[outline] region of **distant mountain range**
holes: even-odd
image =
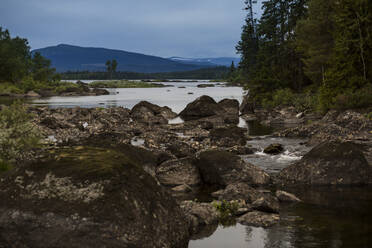
[[[239,63],[241,58],[229,57],[209,58],[191,58],[175,57],[171,57],[168,59],[175,61],[186,64],[192,64],[210,66],[231,66],[231,64],[233,61],[236,67]]]
[[[211,67],[222,66],[230,66],[232,61],[237,64],[240,59],[234,58],[217,58],[195,59],[189,59],[177,57],[168,58],[164,58],[119,50],[117,50],[102,48],[82,47],[63,44],[34,50],[33,53],[38,52],[52,62],[52,66],[55,67],[58,72],[75,71],[105,71],[106,69],[105,63],[108,60],[116,59],[118,63],[117,71],[140,72],[144,73],[165,72],[188,71]]]

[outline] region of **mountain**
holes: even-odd
[[[170,57],[169,59],[180,63],[189,64],[193,64],[203,66],[228,66],[228,68],[231,64],[233,60],[236,67],[239,63],[241,58],[229,57],[209,58],[192,58],[174,57]]]
[[[58,72],[75,71],[105,71],[106,69],[105,63],[108,60],[116,59],[118,63],[117,71],[124,71],[148,73],[161,72],[189,71],[214,66],[216,65],[210,64],[186,63],[184,62],[136,53],[119,50],[115,50],[103,48],[82,47],[63,44],[34,50],[33,53],[38,52],[52,62],[52,66],[55,67]]]

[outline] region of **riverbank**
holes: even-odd
[[[120,107],[112,108],[66,108],[30,107],[28,111],[34,116],[33,121],[43,135],[45,145],[28,156],[26,161],[18,161],[18,167],[2,176],[1,188],[7,189],[0,194],[4,199],[0,207],[3,211],[0,226],[13,225],[13,229],[4,229],[3,242],[12,242],[15,234],[25,239],[16,239],[18,243],[36,244],[41,236],[36,233],[33,240],[25,238],[24,234],[18,232],[17,223],[31,230],[34,226],[26,225],[27,218],[31,218],[42,227],[50,225],[61,234],[75,241],[79,238],[69,234],[69,228],[79,227],[79,231],[91,233],[91,248],[104,243],[116,247],[115,243],[101,237],[102,232],[118,241],[117,246],[139,245],[145,247],[187,247],[187,240],[191,237],[202,237],[211,235],[220,223],[241,223],[248,226],[268,227],[278,225],[285,214],[286,204],[306,199],[301,191],[295,191],[281,181],[280,173],[269,173],[258,164],[249,163],[245,158],[262,153],[254,144],[263,139],[276,141],[275,137],[300,137],[306,140],[298,146],[309,146],[292,165],[300,170],[287,170],[286,175],[302,175],[309,164],[318,165],[338,163],[339,173],[334,174],[331,168],[321,167],[313,178],[322,178],[323,185],[369,184],[371,160],[367,156],[372,140],[370,135],[371,121],[364,115],[350,111],[341,112],[330,119],[330,113],[313,123],[279,131],[272,136],[256,137],[245,128],[239,127],[239,101],[231,99],[225,99],[218,102],[207,96],[203,96],[190,103],[178,114],[167,107],[162,107],[146,102],[140,102],[130,109]],[[120,213],[131,209],[138,211],[133,221],[138,223],[125,235],[112,229],[108,229],[107,222],[113,221],[119,230],[127,230],[128,222]],[[115,211],[106,218],[104,212],[95,212],[106,201],[112,203]],[[169,237],[152,229],[151,226],[171,226],[174,230]],[[350,157],[342,157],[345,141],[364,145],[347,147],[347,151],[354,151]],[[53,218],[45,219],[35,206],[47,206]],[[290,178],[306,188],[313,182],[295,176]],[[265,154],[270,158],[285,152],[288,144],[284,143],[274,154]],[[43,229],[43,237],[51,241],[57,238],[56,234]],[[318,145],[333,140],[328,137],[334,137],[336,142],[319,149],[326,153],[317,153]],[[333,129],[323,129],[331,124],[339,126],[344,132],[334,134]],[[133,168],[137,176],[144,179],[138,181],[128,174],[129,168]],[[348,173],[350,165],[348,158],[353,160],[353,168],[360,174]],[[313,141],[313,137],[322,137],[329,130],[328,136],[321,140]],[[304,128],[306,136],[296,131],[300,128]],[[159,196],[155,202],[150,200],[154,194]],[[123,198],[127,201],[115,203],[115,199]],[[82,213],[81,209],[89,209],[89,214]],[[117,173],[122,176],[114,180],[113,175]],[[185,121],[172,121],[178,116]],[[279,190],[295,192],[295,196]],[[156,214],[150,220],[147,213]],[[65,228],[57,224],[61,222],[66,223]],[[81,240],[79,244],[86,244],[87,240]],[[168,213],[171,219],[165,217],[163,213]],[[366,136],[362,140],[358,132]],[[4,201],[11,196],[12,202]],[[208,229],[210,234],[201,234]],[[319,128],[314,130],[315,122]],[[337,137],[344,138],[341,143]],[[126,161],[124,166],[119,161]],[[340,162],[346,161],[346,166]],[[92,228],[98,226],[98,231]],[[43,167],[37,166],[42,162]]]

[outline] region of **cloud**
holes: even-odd
[[[33,49],[64,43],[83,46],[112,48],[155,55],[164,57],[173,56],[198,57],[235,56],[235,46],[240,38],[241,29],[246,14],[243,10],[244,0],[160,0],[156,1],[150,0],[62,0],[2,0],[0,12],[1,20],[1,25],[10,30],[11,34],[27,38]]]

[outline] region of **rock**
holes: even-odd
[[[277,199],[269,194],[263,194],[263,195],[252,203],[252,208],[259,211],[271,213],[279,213],[279,203]]]
[[[240,224],[252,226],[263,227],[267,228],[279,222],[280,218],[278,214],[271,214],[257,211],[253,211],[246,214],[238,218],[237,220]]]
[[[200,185],[201,181],[198,169],[193,165],[191,157],[178,160],[179,159],[168,161],[160,165],[156,169],[156,176],[159,181],[162,185],[170,186],[174,186],[186,184],[191,186]]]
[[[309,152],[299,161],[292,165],[282,170],[278,176],[279,182],[283,184],[325,185],[354,185],[367,184],[371,169],[359,146],[350,142],[323,142],[315,147]]]
[[[202,203],[191,201],[185,201],[180,204],[181,208],[184,212],[190,224],[190,228],[189,229],[192,234],[198,233],[198,232],[203,226],[216,224],[218,223],[219,215],[216,209],[212,204],[208,203]]]
[[[192,189],[189,185],[183,184],[184,185],[180,185],[172,188],[172,191],[179,193],[184,193],[191,192],[192,190]]]
[[[304,113],[302,111],[300,114],[299,112],[296,116],[296,118],[303,118],[304,117]]]
[[[192,156],[195,154],[196,150],[190,146],[190,145],[185,142],[179,141],[177,141],[170,144],[168,144],[166,149],[178,158],[182,158],[190,156]]]
[[[301,200],[295,196],[295,195],[284,191],[278,190],[276,192],[276,196],[280,202],[301,202]]]
[[[198,98],[194,101],[188,104],[185,109],[181,111],[179,115],[183,120],[187,121],[200,119],[204,117],[208,117],[210,116],[222,114],[225,112],[223,108],[216,103],[214,99],[208,96],[205,96],[205,95]]]
[[[110,95],[110,92],[107,90],[106,89],[95,88],[93,89],[92,90],[92,94],[93,92],[96,96],[103,95]]]
[[[235,99],[224,99],[217,103],[220,106],[224,109],[226,113],[224,118],[224,122],[228,124],[238,124],[239,122],[239,102]]]
[[[172,119],[176,117],[176,113],[172,112],[170,108],[166,107],[161,107],[153,104],[146,101],[141,101],[133,107],[130,113],[132,118],[140,122],[148,123],[153,124],[168,124],[168,119]]]
[[[279,154],[284,151],[283,145],[275,143],[277,144],[272,144],[267,147],[264,149],[264,153],[271,154],[271,155],[275,155]]]
[[[141,164],[128,158],[124,152],[97,148],[73,149],[56,150],[51,159],[31,164],[14,170],[1,178],[0,185],[0,247],[160,247],[187,247],[189,236],[188,223],[185,219],[184,213],[167,191],[158,185],[152,177],[143,171]]]
[[[255,150],[255,149],[250,148],[246,146],[232,146],[234,147],[230,147],[226,149],[228,152],[238,155],[245,155],[254,154]]]
[[[271,181],[270,176],[265,172],[252,164],[246,163],[238,156],[230,153],[223,150],[209,150],[200,153],[195,161],[195,163],[198,168],[203,182],[207,184],[214,184],[222,186],[226,186],[233,183],[244,182],[248,184],[255,185],[262,185],[269,184]]]
[[[253,99],[252,99],[248,94],[243,96],[243,100],[239,108],[240,111],[242,115],[246,114],[253,114],[255,111],[255,103]]]
[[[27,97],[34,98],[38,98],[41,96],[39,94],[33,91],[30,91],[28,92],[27,93],[25,96]]]
[[[41,118],[40,124],[49,128],[52,129],[64,128],[66,126],[61,123],[63,122],[58,121],[55,117],[51,116],[48,116],[46,117],[42,119]]]
[[[222,107],[225,111],[230,113],[233,114],[239,115],[239,101],[235,99],[224,99],[219,102],[218,101],[218,105]]]
[[[210,133],[211,140],[213,145],[215,145],[225,147],[240,146],[244,146],[246,143],[246,139],[245,132],[246,134],[246,129],[234,126],[233,127],[221,128],[216,128],[211,130]]]
[[[213,197],[217,197],[220,200],[224,200],[229,201],[242,199],[249,203],[252,203],[261,197],[262,195],[261,193],[247,184],[245,183],[232,183],[234,184],[229,184],[225,189],[214,192],[212,194]]]

